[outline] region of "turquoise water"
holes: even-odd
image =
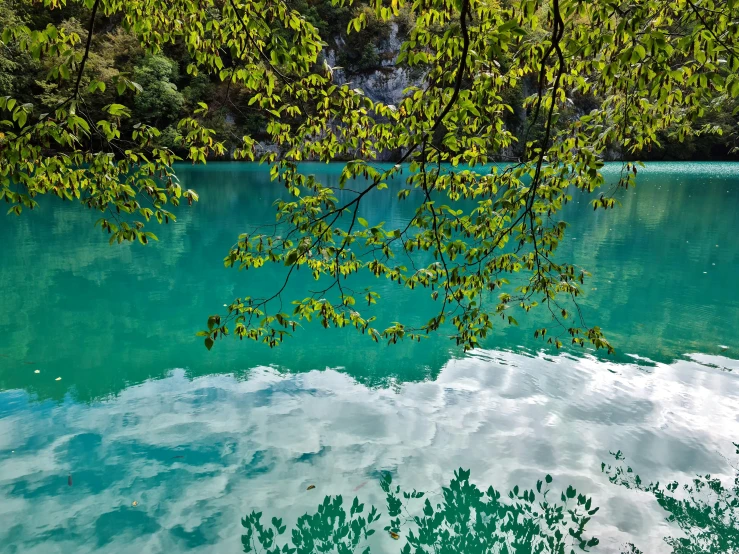
[[[177,224],[157,229],[159,244],[111,246],[93,223],[98,215],[61,202],[43,202],[38,212],[0,219],[2,292],[0,305],[0,552],[240,552],[240,517],[255,508],[291,519],[330,494],[358,495],[383,507],[377,476],[382,469],[394,472],[407,489],[436,490],[459,465],[471,469],[474,481],[503,488],[553,474],[558,484],[573,484],[593,495],[603,508],[591,524],[604,552],[615,552],[624,541],[633,541],[646,552],[665,552],[660,538],[670,531],[652,499],[608,484],[599,469],[611,450],[621,449],[643,476],[663,481],[699,472],[730,473],[731,441],[739,440],[739,295],[735,292],[739,266],[739,164],[652,164],[640,172],[637,189],[624,194],[618,210],[594,212],[580,196],[566,208],[571,227],[561,253],[593,272],[582,307],[586,322],[600,324],[618,352],[610,357],[583,350],[556,352],[530,335],[546,319],[544,314],[518,317],[520,327],[500,327],[481,350],[465,355],[442,337],[387,347],[349,330],[326,330],[310,324],[277,350],[245,342],[225,341],[208,353],[193,333],[234,297],[271,290],[282,270],[240,272],[223,269],[222,259],[237,235],[251,225],[273,221],[272,200],[283,191],[261,167],[224,164],[177,170],[184,185],[200,192],[200,204],[179,210]],[[424,297],[375,281],[383,297],[379,316],[385,320],[421,318]],[[380,194],[366,197],[360,216],[395,227],[412,217],[412,208]],[[301,298],[311,285],[303,274],[289,289]],[[315,165],[315,172],[338,182],[337,166]]]

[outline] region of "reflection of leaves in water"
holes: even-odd
[[[505,496],[490,486],[485,492],[469,481],[470,472],[460,468],[448,486],[443,488],[438,503],[432,503],[426,493],[402,491],[399,486],[392,486],[392,477],[386,473],[380,484],[386,495],[386,507],[389,518],[384,528],[390,538],[400,541],[402,554],[459,553],[497,553],[514,554],[549,552],[563,554],[577,548],[585,551],[599,543],[598,539],[585,535],[585,527],[599,508],[592,506],[592,499],[579,493],[571,485],[557,497],[548,489],[553,479],[548,475],[532,489],[521,489],[517,486]],[[242,519],[244,552],[292,553],[305,554],[317,552],[370,553],[372,546],[368,540],[375,532],[374,524],[383,517],[373,505],[367,510],[356,496],[347,511],[341,495],[325,497],[315,513],[301,516],[289,537],[282,538],[287,528],[279,518],[272,518],[271,526],[262,524],[262,512],[253,512]]]
[[[602,464],[602,469],[612,483],[652,494],[663,509],[668,513],[667,521],[678,525],[685,537],[665,537],[665,542],[671,547],[674,554],[721,553],[739,553],[739,468],[734,467],[733,485],[727,487],[719,479],[710,475],[696,476],[691,483],[681,485],[675,481],[665,485],[654,483],[644,484],[630,466],[624,466],[622,456],[616,456],[620,463],[615,466]],[[624,554],[640,554],[640,550],[633,545],[629,545]],[[739,444],[735,443],[736,454],[739,454]]]
[[[365,518],[362,514],[365,507],[355,498],[348,516],[341,495],[333,497],[326,496],[313,515],[305,514],[298,519],[297,525],[293,528],[290,541],[285,541],[281,548],[278,544],[279,537],[285,533],[286,527],[280,518],[272,517],[271,526],[264,526],[261,521],[262,513],[253,512],[241,520],[246,532],[242,536],[243,552],[261,551],[257,543],[267,552],[291,554],[297,551],[301,554],[312,552],[351,552],[359,545],[360,541],[365,540],[376,531],[368,527],[380,517],[376,509],[372,507]]]

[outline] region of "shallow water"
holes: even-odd
[[[699,473],[729,474],[731,443],[739,438],[739,296],[735,291],[739,265],[739,164],[652,164],[640,173],[637,189],[624,195],[619,209],[595,213],[580,196],[567,209],[566,218],[572,225],[561,253],[593,272],[582,308],[587,322],[600,324],[619,352],[609,357],[587,351],[554,351],[530,336],[545,315],[519,316],[520,328],[500,327],[482,350],[466,356],[441,337],[387,348],[349,330],[333,331],[309,325],[277,350],[226,340],[208,353],[193,333],[231,298],[275,286],[281,270],[241,273],[223,268],[222,259],[237,235],[251,224],[273,221],[272,200],[281,190],[260,167],[224,163],[203,169],[179,168],[182,183],[200,192],[200,204],[180,211],[176,225],[157,229],[159,244],[111,246],[92,224],[98,216],[66,204],[45,202],[39,212],[1,220],[0,384],[0,552],[239,552],[241,517],[254,507],[293,520],[327,494],[358,495],[384,509],[377,475],[387,469],[407,488],[436,491],[459,465],[471,469],[474,481],[499,487],[530,485],[549,472],[558,486],[572,485],[593,494],[601,510],[589,527],[601,540],[600,552],[616,552],[624,541],[634,541],[644,552],[665,552],[660,539],[670,531],[652,498],[610,485],[599,468],[619,448],[644,478],[664,480]],[[383,298],[379,315],[386,319],[423,317],[423,294],[407,294],[377,280]],[[412,215],[411,208],[371,194],[360,216],[398,226]],[[336,167],[316,165],[315,170],[336,181]],[[310,284],[298,280],[291,290],[299,296]],[[397,544],[379,543],[379,550],[396,551]]]

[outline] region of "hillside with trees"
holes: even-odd
[[[120,17],[98,17],[81,85],[84,92],[94,80],[104,84],[106,90],[88,96],[80,110],[92,125],[105,117],[103,107],[115,102],[127,106],[131,112],[131,121],[139,121],[158,128],[163,133],[157,140],[164,146],[178,150],[177,122],[198,109],[200,102],[208,103],[209,111],[203,118],[204,125],[215,130],[227,149],[226,160],[245,135],[251,135],[268,150],[272,145],[266,126],[269,114],[252,100],[250,92],[214,74],[188,72],[191,56],[182,42],[166,44],[155,54],[146,51],[132,31],[122,28]],[[405,60],[398,60],[401,45],[413,28],[413,11],[405,7],[392,21],[377,17],[373,1],[362,0],[350,5],[339,5],[325,0],[289,0],[285,3],[315,26],[326,45],[317,62],[330,67],[335,81],[359,86],[370,98],[390,104],[400,104],[405,86],[423,86],[426,72]],[[735,148],[739,143],[737,101],[704,105],[704,114],[692,124],[697,134],[685,137],[678,147],[674,147],[679,141],[665,132],[660,134],[658,143],[637,158],[644,160],[706,160],[739,159]],[[15,98],[18,103],[51,108],[65,99],[68,92],[64,77],[47,79],[57,63],[53,56],[38,58],[19,49],[12,38],[6,35],[0,54],[0,95]],[[23,0],[0,0],[0,28],[7,29],[15,25],[26,25],[31,31],[43,31],[50,23],[66,34],[79,36],[71,48],[79,55],[85,50],[89,13],[84,4],[69,2],[51,10],[42,3]],[[514,110],[505,117],[505,125],[519,140],[510,147],[493,154],[500,161],[516,160],[524,154],[523,139],[528,128],[530,112],[524,106],[524,101],[536,88],[536,80],[532,77],[504,90],[504,99]],[[597,109],[601,99],[588,95],[576,95],[569,99],[568,111],[574,116]],[[615,144],[606,154],[607,159],[637,159]],[[121,98],[116,90],[122,77],[138,85]],[[363,27],[356,31],[349,23],[361,15],[364,19]],[[503,52],[498,63],[506,64],[517,52]],[[543,130],[540,124],[527,138],[536,137]],[[387,160],[397,159],[397,153],[384,153]],[[543,42],[547,34],[541,30],[535,35]]]

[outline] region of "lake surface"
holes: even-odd
[[[516,484],[527,486],[551,472],[556,488],[572,484],[593,495],[601,510],[588,527],[602,541],[596,552],[618,552],[623,542],[633,541],[645,552],[667,552],[661,538],[671,532],[653,498],[608,484],[599,467],[619,448],[642,477],[664,481],[700,473],[731,474],[732,441],[739,439],[739,164],[648,164],[616,210],[594,212],[577,193],[563,216],[572,224],[560,254],[593,272],[582,307],[586,322],[600,325],[618,351],[612,357],[582,349],[556,351],[531,336],[547,320],[543,313],[517,317],[520,327],[499,327],[482,349],[465,355],[441,335],[419,343],[377,345],[352,330],[327,330],[309,324],[277,349],[235,340],[220,341],[210,353],[193,334],[231,299],[272,289],[282,274],[280,268],[245,272],[224,269],[222,260],[238,234],[255,224],[274,221],[273,199],[284,192],[259,166],[231,164],[178,168],[182,185],[196,189],[202,199],[194,207],[179,209],[177,224],[155,229],[160,243],[111,246],[93,223],[100,216],[67,203],[44,201],[37,212],[0,219],[0,552],[47,553],[240,552],[241,517],[254,508],[293,521],[327,494],[356,495],[386,511],[377,475],[390,470],[404,487],[437,491],[459,466],[471,469],[473,481],[505,490]],[[375,280],[382,297],[379,316],[388,321],[422,319],[424,293],[412,294]],[[412,205],[393,202],[394,195],[367,195],[359,215],[392,229],[412,217]],[[311,172],[338,183],[338,166],[315,165]],[[303,273],[287,292],[302,297],[311,284]],[[398,551],[397,543],[379,537],[376,551]]]

